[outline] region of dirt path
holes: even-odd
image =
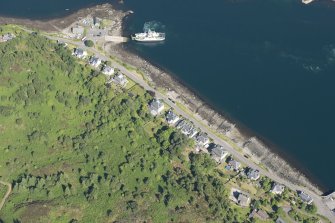
[[[7,186],[8,189],[5,195],[1,201],[0,206],[0,210],[1,212],[2,208],[4,205],[7,199],[11,193],[12,191],[12,185],[10,183],[2,181],[0,181],[0,185],[1,184],[5,186]]]

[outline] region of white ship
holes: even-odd
[[[130,39],[140,42],[155,42],[164,41],[165,39],[165,33],[156,32],[149,29],[147,32],[141,33],[136,33],[130,37],[132,38]]]

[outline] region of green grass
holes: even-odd
[[[8,189],[7,186],[0,184],[0,200],[1,202],[4,197]]]
[[[216,164],[207,154],[196,155],[191,152],[193,143],[178,131],[167,126],[161,117],[152,117],[148,111],[147,104],[152,98],[139,86],[131,82],[127,89],[105,88],[105,77],[101,75],[95,76],[92,68],[73,58],[69,50],[62,48],[40,36],[17,31],[14,27],[6,26],[3,30],[16,32],[18,38],[0,45],[0,82],[0,175],[3,180],[13,183],[13,191],[0,214],[0,220],[7,222],[19,221],[24,222],[69,222],[74,219],[80,222],[138,222],[243,222],[250,212],[250,208],[241,208],[231,203],[228,198],[229,187],[222,184],[228,179],[223,170],[223,177],[218,174]],[[0,196],[4,193],[0,186]]]
[[[153,118],[149,113],[146,106],[151,98],[139,87],[131,83],[128,90],[120,91],[105,88],[105,76],[92,77],[93,69],[74,60],[67,49],[60,48],[42,37],[22,33],[15,39],[5,44],[0,45],[0,50],[6,50],[0,57],[1,65],[0,106],[1,110],[0,121],[0,176],[14,185],[12,193],[1,213],[0,218],[7,223],[17,219],[23,222],[69,222],[72,218],[82,222],[134,221],[132,220],[158,222],[190,220],[196,222],[204,222],[206,218],[214,219],[207,200],[188,185],[186,190],[180,180],[190,174],[189,163],[184,160],[181,151],[188,144],[188,140],[168,127],[161,124],[161,120]],[[163,176],[170,172],[174,177],[166,181]],[[179,142],[168,141],[173,137],[178,137]],[[190,197],[199,202],[189,203]],[[194,212],[201,207],[207,211]],[[194,179],[187,184],[193,184]],[[128,94],[131,90],[132,96]]]

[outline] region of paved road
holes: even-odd
[[[207,133],[209,137],[213,139],[214,143],[224,146],[227,151],[231,153],[234,157],[250,167],[254,169],[258,169],[262,175],[266,176],[277,182],[285,185],[292,190],[297,191],[303,191],[310,195],[313,198],[314,202],[318,209],[318,213],[326,217],[332,221],[330,222],[335,222],[335,217],[331,211],[327,207],[322,200],[321,196],[310,190],[304,187],[299,186],[292,183],[277,176],[275,173],[259,168],[259,166],[252,161],[243,156],[241,153],[236,150],[229,144],[225,141],[214,134],[210,131],[210,127],[201,122],[197,120],[192,116],[180,109],[176,104],[169,100],[167,96],[153,88],[136,73],[128,70],[123,66],[119,64],[112,61],[112,66],[119,69],[123,73],[146,90],[150,91],[155,92],[157,98],[162,100],[172,108],[173,108],[176,113],[193,122],[193,124],[203,132]],[[60,40],[84,49],[95,54],[99,57],[104,60],[110,60],[110,58],[98,51],[94,48],[89,48],[85,47],[84,43],[80,42],[73,41],[66,39],[62,38],[58,38],[50,36],[45,36],[50,39],[55,40]]]
[[[9,183],[2,181],[0,181],[0,185],[1,184],[5,186],[7,186],[8,190],[7,188],[7,191],[0,204],[0,211],[1,211],[7,199],[11,193],[12,191],[12,185]]]

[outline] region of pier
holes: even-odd
[[[121,43],[128,42],[129,40],[129,38],[120,36],[110,36],[106,35],[105,37],[105,41],[108,42]]]

